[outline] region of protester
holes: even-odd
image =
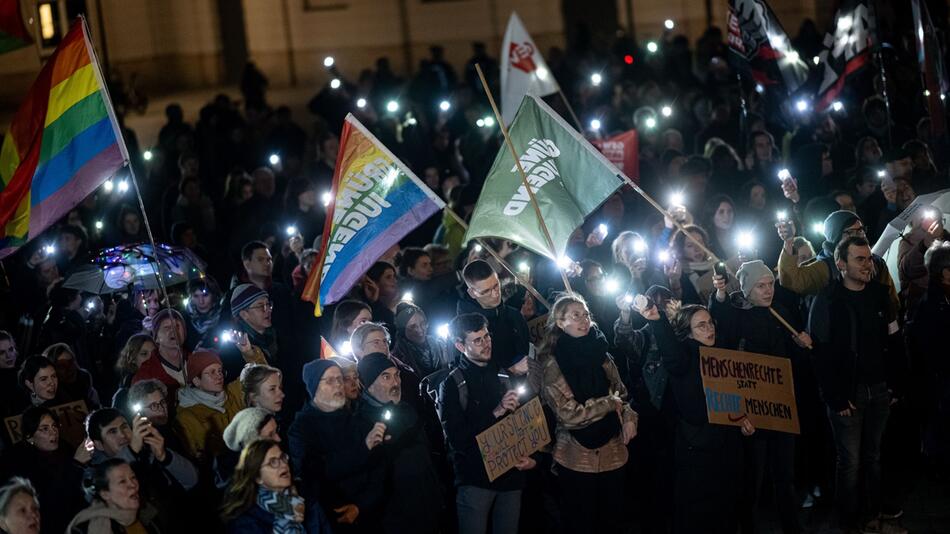
[[[389,355],[391,339],[388,329],[380,323],[369,322],[361,325],[354,330],[350,339],[350,345],[352,348],[352,352],[357,361],[368,354],[378,352]]]
[[[132,383],[148,379],[157,379],[167,386],[171,400],[177,401],[177,390],[185,384],[185,364],[188,358],[188,354],[183,345],[185,341],[186,330],[184,320],[178,312],[170,308],[166,308],[155,314],[152,324],[151,334],[157,348],[148,359],[141,363],[138,370],[132,378]]]
[[[37,492],[29,480],[19,477],[15,477],[0,488],[0,529],[7,534],[38,534],[41,530],[41,518],[39,501]]]
[[[145,532],[149,534],[156,534],[160,531],[154,521],[158,511],[140,498],[140,484],[130,464],[120,459],[114,458],[94,465],[87,469],[83,479],[83,488],[92,504],[74,517],[67,528],[67,532],[74,534],[84,534],[107,533],[116,534],[136,532]]]
[[[221,309],[220,302],[221,296],[220,291],[215,283],[209,279],[191,280],[188,285],[185,309],[185,316],[188,329],[187,344],[188,350],[194,350],[202,336],[213,330],[220,320],[220,313]]]
[[[360,395],[362,387],[359,380],[358,363],[354,358],[343,356],[334,356],[328,359],[340,367],[343,374],[344,384],[344,393],[346,400],[346,408],[353,408]]]
[[[66,397],[85,401],[89,407],[94,408],[100,406],[98,394],[93,385],[92,377],[88,371],[79,367],[75,354],[70,346],[64,343],[58,343],[47,347],[42,354],[55,366],[58,380],[58,386]]]
[[[501,283],[498,276],[488,263],[482,260],[476,260],[467,264],[462,272],[464,287],[460,288],[461,295],[457,307],[457,314],[478,313],[486,317],[493,340],[493,353],[494,360],[500,370],[509,369],[521,364],[527,357],[529,350],[529,340],[527,324],[519,310],[505,304],[502,298]]]
[[[349,343],[354,330],[363,324],[373,320],[372,310],[367,304],[361,301],[353,300],[344,300],[337,304],[334,310],[332,324],[329,338],[330,344],[339,351],[343,350],[344,345]]]

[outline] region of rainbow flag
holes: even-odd
[[[7,256],[58,220],[125,164],[129,159],[87,31],[84,19],[80,18],[72,27],[44,66],[12,121],[0,151],[0,258]]]
[[[27,46],[32,43],[32,38],[29,32],[24,25],[21,14],[19,0],[0,0],[0,54]]]
[[[315,316],[322,316],[324,306],[341,300],[352,287],[383,253],[445,206],[443,201],[423,183],[352,115],[348,114],[344,123],[331,191],[332,200],[329,206],[319,258],[311,270],[301,298],[315,304]]]

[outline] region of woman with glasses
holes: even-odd
[[[699,363],[701,347],[716,346],[716,326],[705,306],[687,305],[678,310],[675,304],[666,306],[666,314],[649,305],[647,299],[638,296],[634,303],[635,309],[649,321],[665,368],[669,375],[669,389],[674,401],[675,436],[674,441],[674,491],[673,532],[678,533],[706,532],[714,534],[734,533],[738,526],[739,487],[742,475],[742,450],[741,435],[750,435],[756,430],[748,419],[743,420],[741,428],[708,423],[706,403]]]
[[[587,305],[580,296],[569,294],[559,298],[553,306],[539,353],[543,368],[541,397],[554,411],[558,422],[553,455],[562,496],[562,521],[565,532],[620,532],[624,496],[625,465],[629,459],[626,444],[636,435],[637,415],[625,401],[627,391],[609,353],[607,340],[591,319]]]
[[[230,534],[239,534],[303,533],[312,534],[329,533],[331,529],[318,503],[306,503],[295,488],[288,457],[281,449],[277,442],[269,440],[259,440],[250,443],[243,451],[232,481],[222,501],[221,516]]]
[[[30,480],[42,500],[40,509],[42,532],[64,532],[70,518],[85,506],[81,489],[82,473],[81,465],[89,461],[91,455],[83,443],[74,451],[60,439],[60,426],[58,417],[46,407],[30,407],[22,415],[20,428],[24,439],[3,453],[0,480],[6,480],[13,476],[23,477]]]

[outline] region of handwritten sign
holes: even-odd
[[[58,417],[60,428],[60,436],[63,442],[75,448],[86,438],[84,422],[89,410],[85,402],[81,400],[52,407],[49,409]],[[5,426],[12,443],[16,443],[23,440],[22,429],[22,415],[8,417],[4,420]]]
[[[544,315],[534,318],[528,322],[529,336],[531,343],[539,346],[543,337],[549,315],[548,313],[544,314]]]
[[[766,429],[796,434],[800,433],[791,363],[789,359],[746,352],[706,347],[701,347],[699,363],[706,400],[709,423],[740,426],[743,418],[748,417],[756,429]]]
[[[529,456],[549,443],[551,439],[540,401],[538,397],[534,397],[511,414],[475,437],[477,441],[489,480],[493,481],[516,465],[520,459]]]

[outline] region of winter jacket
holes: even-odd
[[[484,309],[465,292],[457,304],[457,314],[472,313],[478,313],[484,316],[488,322],[488,329],[492,338],[492,358],[500,369],[506,369],[515,364],[528,354],[529,350],[530,337],[527,322],[518,310],[502,302],[499,306],[493,309]]]
[[[716,323],[716,334],[717,346],[730,349],[780,357],[790,358],[793,354],[793,342],[790,337],[791,333],[773,316],[768,307],[754,306],[739,292],[734,292],[727,297],[726,302],[719,302],[714,292],[709,299],[709,311]],[[778,303],[773,301],[772,308],[790,323],[797,323],[797,318]]]
[[[231,534],[272,534],[274,530],[274,515],[255,503],[242,514],[226,524],[226,533]],[[332,532],[331,528],[324,514],[317,504],[312,504],[308,502],[306,506],[304,521],[303,525],[307,534],[328,534]]]
[[[187,407],[179,406],[176,416],[175,427],[185,448],[185,452],[189,457],[202,464],[210,464],[213,458],[226,448],[222,437],[225,429],[235,415],[245,407],[240,382],[235,381],[228,385],[224,392],[226,397],[223,413],[202,404],[197,404]]]
[[[662,363],[669,373],[669,394],[673,395],[676,418],[694,426],[703,426],[708,424],[706,402],[699,364],[701,343],[691,339],[682,340],[677,339],[664,313],[662,311],[660,319],[649,321],[662,357]]]
[[[10,477],[18,476],[30,479],[40,498],[41,530],[43,534],[62,534],[72,517],[87,505],[81,487],[84,467],[73,459],[71,450],[62,445],[54,452],[43,452],[23,440],[4,452],[0,472],[0,479],[8,481]]]
[[[155,379],[161,382],[167,387],[168,392],[167,398],[171,404],[177,402],[177,390],[184,385],[166,371],[161,362],[158,350],[157,348],[151,355],[139,368],[133,377],[131,383],[134,384],[144,380]],[[182,348],[182,373],[184,373],[184,369],[189,353]]]
[[[614,343],[618,357],[615,363],[622,379],[630,395],[630,405],[640,415],[654,415],[663,406],[669,378],[668,373],[662,363],[655,337],[652,332],[652,327],[649,323],[638,330],[631,321],[624,321],[621,316],[614,324]]]

